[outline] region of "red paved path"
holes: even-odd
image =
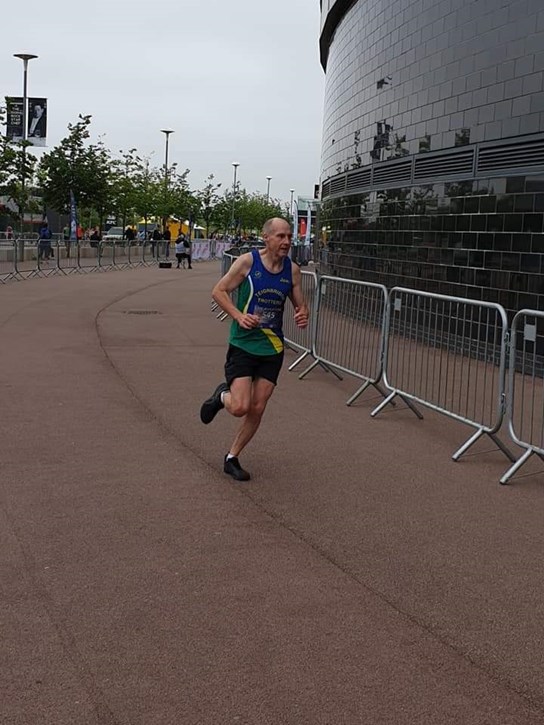
[[[1,460],[0,561],[2,654],[0,664],[2,725],[110,725],[355,725],[544,724],[543,631],[544,476],[537,461],[527,467],[539,473],[502,488],[496,482],[508,464],[497,452],[478,454],[455,465],[448,456],[468,434],[466,428],[430,414],[420,423],[408,411],[392,410],[373,421],[368,416],[377,399],[369,393],[351,410],[343,403],[357,385],[316,370],[303,383],[285,370],[260,433],[242,459],[255,478],[242,486],[223,476],[220,463],[236,425],[223,413],[207,428],[198,422],[198,406],[220,379],[227,328],[209,313],[209,292],[219,267],[201,264],[190,271],[147,269],[13,283],[0,288]],[[139,315],[128,312],[152,310],[161,314]]]

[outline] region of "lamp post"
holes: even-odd
[[[270,176],[268,176],[266,177],[267,181],[267,195],[266,200],[267,198],[267,203],[268,205],[270,194],[270,184],[272,177]]]
[[[290,190],[290,214],[292,218],[293,216],[293,207],[294,191],[295,191],[292,187]]]
[[[169,138],[170,134],[174,133],[174,131],[170,129],[161,129],[161,132],[165,134],[165,170],[164,174],[165,178],[165,188],[169,187],[168,186],[168,165],[169,143]]]
[[[165,154],[164,177],[164,190],[165,206],[163,220],[163,233],[165,230],[168,216],[166,212],[167,196],[168,189],[169,171],[168,163],[169,145],[169,135],[175,132],[170,129],[161,129],[161,132],[165,134]],[[168,258],[169,248],[169,244],[166,247],[166,255]]]
[[[292,217],[293,219],[293,241],[296,247],[298,242],[298,235],[299,215],[298,200],[293,199],[292,207],[293,211]]]
[[[232,198],[231,221],[231,228],[235,231],[235,201],[237,186],[237,169],[240,165],[239,162],[231,162],[234,170],[233,177],[233,191]]]
[[[21,197],[19,207],[19,211],[21,219],[21,237],[23,237],[24,215],[25,182],[26,166],[26,145],[28,130],[28,98],[27,94],[28,78],[28,62],[33,59],[39,56],[32,54],[18,53],[13,56],[23,60],[23,121],[22,138],[23,142],[22,155],[21,184]],[[24,241],[22,241],[20,254],[22,262],[24,255]]]

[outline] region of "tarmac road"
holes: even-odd
[[[199,405],[221,379],[227,326],[210,313],[209,292],[220,268],[211,262],[188,270],[143,269],[11,283],[0,288],[1,469],[0,558],[2,655],[0,663],[1,725],[220,725],[233,723],[245,725],[519,725],[544,723],[543,630],[544,487],[538,461],[526,467],[535,473],[506,488],[496,484],[507,463],[498,452],[483,452],[454,465],[449,456],[468,435],[464,427],[428,413],[422,422],[400,409],[369,419],[377,398],[369,392],[351,409],[343,403],[358,384],[317,370],[302,382],[285,368],[259,434],[241,458],[254,480],[239,485],[222,474],[222,460],[237,424],[223,413],[207,428],[198,419]]]

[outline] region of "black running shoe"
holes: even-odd
[[[235,479],[239,481],[247,481],[251,479],[251,477],[249,473],[243,469],[241,467],[237,457],[235,457],[228,459],[225,455],[224,466],[224,472],[231,476]]]
[[[224,406],[221,400],[221,393],[229,390],[228,384],[222,381],[217,387],[210,398],[209,398],[201,405],[200,416],[201,420],[204,424],[208,424],[213,420],[216,415]]]

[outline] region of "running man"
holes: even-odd
[[[294,306],[294,321],[301,328],[308,326],[309,312],[302,291],[300,270],[289,258],[292,236],[291,228],[287,221],[274,217],[266,222],[263,229],[264,250],[255,249],[240,256],[213,289],[212,297],[232,319],[225,370],[226,383],[222,382],[201,408],[200,416],[203,423],[209,424],[223,407],[232,415],[242,419],[238,432],[224,461],[224,471],[238,481],[250,481],[250,474],[241,467],[238,457],[258,429],[267,403],[275,388],[284,357],[284,347],[282,326],[284,305],[288,297]],[[238,287],[237,305],[232,302],[230,295]]]

